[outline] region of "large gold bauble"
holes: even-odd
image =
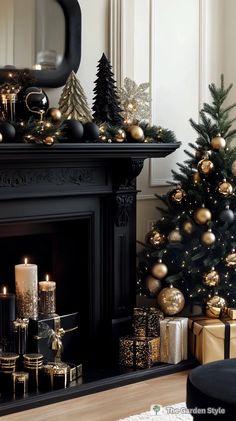
[[[193,231],[193,225],[190,221],[186,221],[183,225],[183,231],[187,234],[191,235]]]
[[[218,285],[220,281],[220,277],[218,272],[213,268],[212,269],[203,275],[203,284],[206,286],[210,287],[214,287]]]
[[[202,207],[203,208],[198,208],[194,213],[194,219],[196,222],[197,223],[201,225],[206,223],[211,220],[211,215],[212,217],[210,210],[206,208]]]
[[[174,190],[170,193],[171,200],[176,203],[181,203],[182,201],[186,196],[186,192],[181,188],[178,188]]]
[[[208,300],[206,304],[206,316],[212,318],[218,318],[227,313],[227,304],[225,299],[224,298],[217,295],[216,295],[208,299]]]
[[[153,246],[158,246],[164,243],[165,241],[165,236],[158,231],[157,229],[154,229],[147,233],[146,238],[146,242]]]
[[[203,174],[205,175],[209,175],[214,170],[214,166],[213,162],[206,158],[205,158],[200,161],[199,160],[198,167],[198,171]]]
[[[176,229],[170,232],[168,236],[169,243],[170,242],[178,242],[182,241],[182,236],[179,229],[177,227]]]
[[[234,177],[235,175],[236,177],[236,160],[234,161],[233,162],[231,166],[231,171]]]
[[[43,143],[48,146],[52,146],[54,143],[54,138],[50,136],[46,137],[44,140],[43,138]]]
[[[161,290],[162,286],[161,282],[160,280],[153,277],[154,276],[149,275],[146,279],[146,287],[149,291],[151,294],[155,294],[156,295]]]
[[[236,267],[236,254],[235,250],[232,250],[232,252],[226,256],[225,260],[225,264],[227,267],[231,267],[232,268]]]
[[[124,142],[126,138],[126,134],[124,130],[122,129],[118,129],[115,135],[115,138],[116,142],[120,143]]]
[[[176,288],[172,287],[168,287],[163,289],[162,289],[158,295],[157,302],[158,300],[158,304],[163,312],[167,315],[172,316],[177,314],[183,309],[185,304],[185,300],[184,296],[180,290]]]
[[[53,123],[54,121],[55,123],[60,121],[62,117],[62,115],[61,111],[57,108],[50,108],[47,113],[47,117],[49,117]]]
[[[168,273],[168,269],[167,267],[164,263],[160,262],[158,263],[157,263],[152,267],[151,272],[154,277],[159,279],[163,279],[167,274]]]
[[[212,137],[211,144],[212,149],[217,150],[224,149],[226,145],[226,141],[223,137],[222,138],[220,134],[216,135],[213,139]]]
[[[208,246],[209,246],[215,243],[216,238],[213,232],[210,229],[202,234],[201,239],[202,243]]]
[[[197,171],[195,172],[194,172],[192,176],[193,182],[195,185],[200,183],[201,181],[201,177],[198,171]]]
[[[144,141],[144,133],[141,127],[140,127],[136,125],[132,125],[129,129],[129,132],[132,138],[133,139],[137,141],[142,142]]]
[[[224,180],[218,184],[217,189],[219,193],[226,197],[231,195],[233,192],[233,187],[230,183],[225,180]]]

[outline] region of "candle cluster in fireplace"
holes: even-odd
[[[36,264],[31,264],[26,257],[24,263],[15,265],[15,294],[8,292],[8,288],[4,285],[0,294],[0,351],[5,351],[8,347],[8,345],[11,340],[12,327],[14,326],[14,321],[20,319],[37,319],[39,315],[43,317],[53,316],[56,312],[56,282],[49,280],[49,275],[46,274],[45,281],[38,282],[38,268]]]

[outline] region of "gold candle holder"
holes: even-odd
[[[38,353],[34,353],[36,354],[25,354],[23,355],[24,367],[25,371],[29,373],[29,389],[31,392],[34,391],[38,391],[39,389],[39,379],[43,365],[43,355]]]
[[[29,319],[16,319],[13,323],[14,343],[14,351],[21,355],[27,353],[28,330],[29,320]]]
[[[25,397],[28,392],[29,374],[30,373],[24,372],[14,372],[13,374],[12,372],[13,390],[13,396],[16,397]]]
[[[70,365],[63,363],[58,363],[50,362],[43,366],[43,368],[44,384],[47,389],[56,390],[60,389],[65,388],[67,387],[69,382],[69,378],[68,374],[70,369]]]
[[[6,93],[1,93],[0,98],[1,102],[2,114],[5,119],[11,122],[13,122],[15,121],[16,113],[16,107],[17,95],[16,93],[8,92]]]
[[[16,368],[16,362],[19,357],[19,355],[14,353],[10,353],[10,352],[8,353],[4,353],[0,354],[0,370],[3,371],[7,371],[14,372]]]
[[[39,282],[39,314],[43,316],[50,316],[56,313],[56,283],[53,281],[49,281],[49,275],[46,275],[46,280],[44,281]]]

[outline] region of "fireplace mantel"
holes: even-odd
[[[118,361],[118,338],[130,332],[132,312],[135,305],[136,289],[136,178],[142,170],[144,159],[165,157],[179,147],[181,143],[167,144],[127,144],[67,143],[69,144],[56,144],[52,147],[32,144],[0,144],[0,234],[1,246],[4,250],[4,241],[10,243],[11,237],[20,239],[46,231],[49,226],[52,231],[55,225],[72,226],[74,261],[79,262],[79,256],[74,252],[80,239],[81,231],[84,231],[87,239],[84,254],[89,257],[83,274],[74,272],[68,280],[66,271],[61,272],[62,260],[58,255],[52,266],[53,274],[58,281],[58,313],[62,315],[72,311],[78,311],[81,316],[81,323],[85,322],[86,332],[84,365],[85,371],[85,383],[63,390],[28,397],[21,400],[0,403],[0,415],[101,390],[165,373],[180,370],[182,366],[174,367],[160,367],[119,375],[114,369]],[[71,298],[69,287],[72,279],[76,283],[74,290],[81,285],[86,285],[84,296],[82,287],[80,302],[76,294]],[[102,374],[97,375],[90,370],[95,366],[100,369],[102,364]],[[85,228],[74,233],[80,222]],[[10,279],[10,288],[14,289],[14,279]],[[69,247],[63,245],[62,249],[68,254]],[[7,258],[1,262],[1,267],[7,264]],[[70,309],[71,301],[74,307]],[[18,245],[14,250],[18,252]]]

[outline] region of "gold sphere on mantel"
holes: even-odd
[[[219,134],[218,134],[213,138],[211,140],[211,145],[212,149],[217,150],[224,149],[226,145],[226,140]]]
[[[61,111],[57,108],[50,108],[47,113],[47,117],[49,117],[50,118],[52,122],[56,123],[60,121],[62,117],[62,115]]]
[[[52,146],[54,143],[54,138],[51,136],[46,137],[44,140],[43,138],[43,143],[48,146]]]
[[[226,314],[227,310],[227,303],[225,299],[224,298],[217,295],[213,296],[214,297],[209,298],[206,304],[206,316],[210,318],[219,318],[225,314]]]
[[[185,300],[184,296],[180,290],[171,286],[163,289],[162,289],[158,295],[157,300],[158,304],[163,312],[168,316],[172,316],[179,313],[183,309],[185,304]]]
[[[201,225],[205,224],[206,223],[211,220],[212,215],[211,214],[210,210],[204,207],[203,207],[196,209],[196,211],[194,213],[194,218],[195,222]]]
[[[143,142],[144,140],[144,133],[142,128],[136,125],[132,125],[131,127],[130,125],[129,132],[133,140],[140,142]]]
[[[118,129],[115,135],[115,138],[116,142],[120,143],[124,142],[126,138],[126,134],[124,130],[122,129]]]

